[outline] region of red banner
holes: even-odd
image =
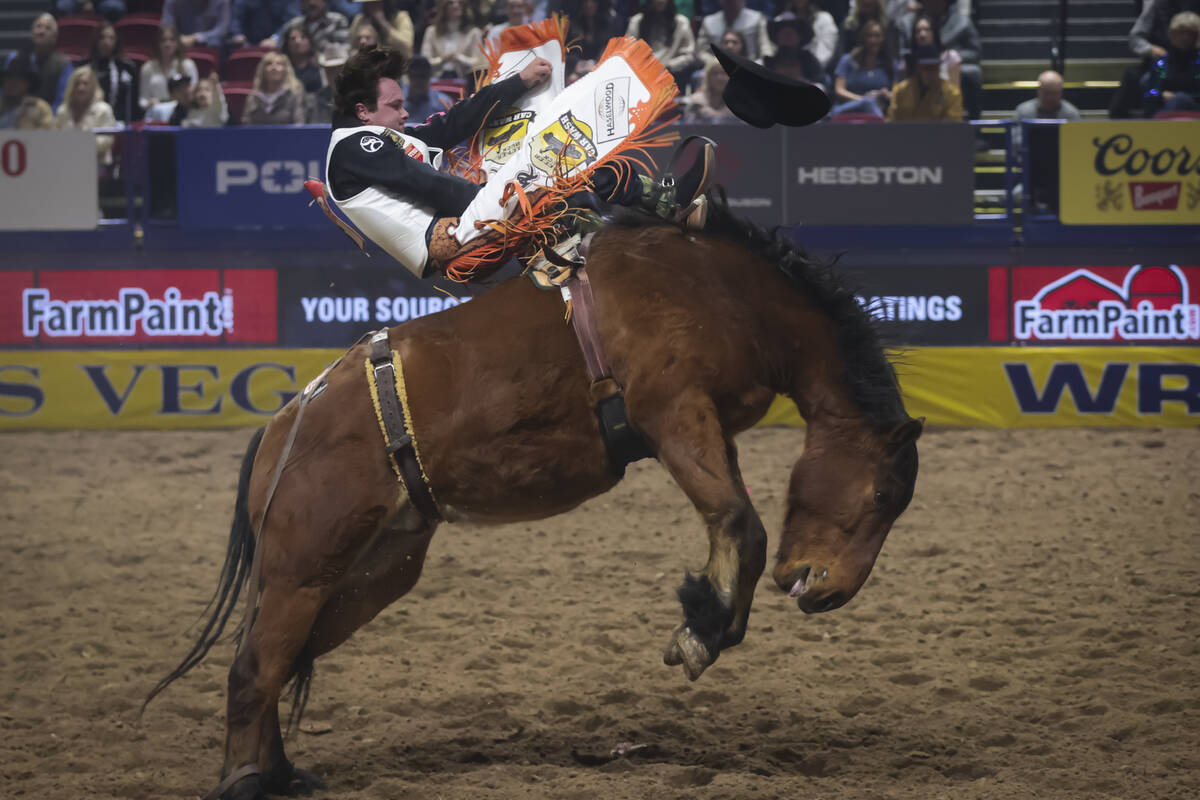
[[[277,339],[275,271],[271,270],[168,269],[128,270],[49,270],[0,273],[0,342],[13,344],[72,345],[98,345],[133,342],[154,344],[275,343]]]

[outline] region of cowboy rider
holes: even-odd
[[[416,275],[425,279],[443,271],[449,258],[460,245],[453,238],[453,225],[478,192],[480,185],[437,169],[442,152],[467,140],[477,132],[493,109],[511,106],[525,93],[549,80],[551,64],[538,57],[516,75],[489,85],[419,125],[408,126],[404,92],[399,83],[408,62],[399,52],[380,47],[363,48],[347,61],[336,81],[332,135],[327,157],[327,189],[330,199],[367,236]],[[705,191],[713,169],[713,147],[706,144],[693,165],[669,186],[614,168],[597,168],[592,180],[594,193],[608,202],[640,206],[672,219]]]

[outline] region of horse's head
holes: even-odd
[[[923,418],[905,420],[885,435],[865,434],[849,439],[833,430],[809,427],[805,451],[793,469],[789,486],[787,511],[773,576],[779,588],[797,598],[799,607],[807,613],[827,611],[842,606],[854,596],[866,580],[893,523],[909,504],[914,490],[918,465],[916,442],[923,428]]]

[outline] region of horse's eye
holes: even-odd
[[[877,506],[884,506],[888,504],[890,500],[890,496],[885,491],[877,491],[874,496],[874,501]]]

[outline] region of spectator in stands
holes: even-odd
[[[961,70],[962,58],[955,50],[943,48],[937,29],[934,25],[933,20],[927,15],[919,13],[912,17],[912,28],[910,34],[910,41],[914,46],[929,45],[935,46],[941,53],[942,63],[939,69],[939,76],[961,89]],[[904,67],[904,77],[915,74],[915,70],[911,66],[906,57]],[[911,48],[907,55],[911,57]]]
[[[38,88],[33,92],[55,108],[61,103],[65,90],[66,83],[73,68],[69,59],[62,53],[56,50],[58,31],[58,26],[53,16],[47,13],[37,17],[31,27],[31,42],[9,55],[6,65],[17,62],[22,62],[39,75]]]
[[[105,100],[112,108],[116,118],[125,124],[140,118],[141,108],[135,99],[137,92],[137,71],[133,63],[124,59],[117,31],[111,22],[104,21],[94,31],[87,59],[84,63],[94,71]]]
[[[961,91],[970,119],[979,118],[982,92],[981,47],[980,37],[969,16],[969,11],[964,4],[950,0],[923,0],[922,12],[930,17],[938,44],[945,50],[953,50],[961,60]],[[901,39],[900,48],[902,57],[913,50],[915,24],[918,13],[911,12],[897,22],[897,30]],[[949,81],[953,82],[953,76],[948,76]]]
[[[432,67],[426,58],[418,55],[413,58],[406,71],[407,81],[404,106],[415,124],[421,124],[431,116],[444,111],[455,103],[457,99],[431,87]]]
[[[831,15],[809,0],[790,0],[784,13],[791,12],[795,17],[809,25],[812,30],[812,39],[805,47],[814,55],[821,66],[822,71],[826,71],[832,66],[831,62],[837,50],[838,42],[838,28]]]
[[[813,38],[813,31],[810,23],[806,19],[798,18],[792,11],[786,11],[773,19],[769,25],[769,31],[774,47],[774,54],[764,59],[765,65],[772,70],[793,79],[816,83],[825,83],[825,70],[820,61],[810,48]]]
[[[228,123],[228,107],[218,79],[214,74],[193,84],[186,75],[178,74],[168,80],[172,99],[154,105],[146,113],[147,123],[168,124],[186,128],[197,127],[220,127]]]
[[[55,116],[55,127],[59,129],[72,129],[91,131],[97,128],[109,128],[117,125],[112,107],[105,101],[95,73],[90,66],[85,65],[74,70],[68,81],[65,97]],[[95,135],[98,165],[103,167],[112,165],[113,134]]]
[[[863,113],[883,117],[891,98],[892,75],[890,62],[884,51],[884,29],[878,21],[868,20],[856,28],[859,33],[859,45],[841,58],[835,72],[835,98],[837,103],[832,110],[832,114],[853,113]]]
[[[721,65],[714,60],[705,67],[699,88],[687,98],[684,119],[688,123],[714,123],[733,122],[736,118],[728,109],[723,98],[723,93],[730,78]]]
[[[738,55],[744,55],[746,52],[746,42],[745,38],[740,32],[733,30],[727,30],[720,40],[720,46],[728,52]]]
[[[431,23],[425,31],[420,53],[430,61],[434,76],[465,79],[486,65],[478,46],[483,36],[481,30],[469,23],[462,0],[437,0]]]
[[[174,73],[165,80],[169,98],[156,102],[148,108],[145,114],[145,122],[155,124],[180,125],[190,109],[193,95],[193,88],[196,82],[188,75],[184,73]]]
[[[303,87],[296,77],[287,58],[282,53],[269,53],[263,57],[257,66],[254,83],[254,91],[247,97],[241,120],[243,125],[301,124],[305,123],[305,93]]]
[[[315,93],[323,87],[323,73],[316,60],[311,41],[302,26],[295,26],[288,30],[287,35],[284,41],[283,53],[290,61],[293,73],[303,86],[306,93]]]
[[[117,21],[127,13],[126,0],[71,0],[53,0],[52,7],[55,16],[60,17],[77,14],[96,14],[103,17],[111,22]]]
[[[759,63],[774,52],[774,47],[768,35],[766,16],[762,13],[745,7],[745,0],[721,0],[721,10],[703,18],[697,35],[696,49],[701,58],[708,62],[716,62],[709,46],[711,42],[720,42],[726,31],[733,30],[741,34],[746,45],[745,56]]]
[[[318,55],[317,59],[324,72],[324,85],[320,91],[315,94],[311,94],[306,97],[306,119],[311,124],[331,124],[333,115],[333,96],[336,79],[347,59],[347,53],[335,49]]]
[[[229,32],[231,13],[230,0],[165,0],[163,7],[162,26],[173,26],[179,31],[181,44],[185,50],[197,45],[205,46],[220,47],[224,44]]]
[[[229,44],[233,49],[248,46],[275,46],[274,34],[285,26],[287,22],[300,15],[300,0],[232,0],[229,30]]]
[[[1168,47],[1165,55],[1156,60],[1149,73],[1145,98],[1145,115],[1150,118],[1161,111],[1200,111],[1200,47],[1200,15],[1186,10],[1171,18],[1168,31]]]
[[[895,86],[887,115],[888,121],[961,121],[963,117],[962,95],[956,86],[940,77],[941,54],[934,45],[917,45],[911,52],[911,60],[915,73]]]
[[[599,59],[611,38],[621,35],[623,27],[619,25],[616,14],[612,9],[611,0],[567,0],[565,10],[570,20],[570,37],[579,48],[580,59],[591,63],[592,68]]]
[[[498,43],[501,34],[504,30],[521,26],[529,22],[530,8],[528,0],[505,0],[503,7],[505,11],[505,17],[503,22],[493,24],[487,28],[487,38]]]
[[[289,20],[271,39],[263,42],[263,47],[280,48],[286,37],[287,30],[294,26],[302,26],[307,33],[316,53],[320,54],[331,48],[347,45],[349,38],[349,20],[345,15],[329,10],[327,0],[302,0],[302,15]]]
[[[380,42],[378,33],[371,23],[360,15],[350,27],[349,38],[351,55],[361,50],[378,46]]]
[[[410,58],[414,51],[415,31],[413,19],[409,9],[398,0],[362,0],[362,12],[353,17],[350,27],[361,24],[364,20],[373,26],[380,42],[393,50],[401,52],[406,58]]]
[[[1122,76],[1121,84],[1114,96],[1109,109],[1109,116],[1113,119],[1130,117],[1133,109],[1141,104],[1149,72],[1156,62],[1167,54],[1169,43],[1168,27],[1175,14],[1185,11],[1200,12],[1200,0],[1146,0],[1143,10],[1130,31],[1130,49],[1142,61],[1129,67]]]
[[[1059,119],[1069,121],[1079,121],[1081,117],[1078,109],[1063,97],[1063,77],[1055,71],[1045,71],[1038,76],[1037,96],[1018,105],[1014,112],[1017,119]]]
[[[156,104],[170,100],[171,96],[168,84],[169,77],[176,74],[182,74],[188,77],[194,86],[198,78],[198,71],[194,62],[182,54],[179,33],[171,26],[162,26],[155,47],[154,58],[142,65],[139,78],[139,101],[142,108],[147,109]]]
[[[894,48],[896,43],[893,39],[889,41],[890,32],[889,21],[882,4],[882,0],[857,0],[855,7],[847,16],[843,22],[841,28],[840,49],[842,53],[848,53],[861,44],[860,35],[860,28],[868,22],[875,22],[879,24],[885,35],[885,52],[889,60],[894,60],[895,54]]]
[[[695,41],[689,19],[677,11],[675,0],[643,0],[641,11],[631,18],[626,32],[628,36],[643,39],[650,45],[655,56],[675,78],[677,85],[684,87],[688,84],[689,76],[699,65],[696,53]],[[726,35],[738,36],[738,44],[744,48],[744,43],[734,31],[728,31]]]
[[[36,94],[40,79],[39,73],[24,59],[11,60],[4,66],[2,97],[0,101],[0,129],[36,130],[41,129],[52,129],[54,122],[53,111],[48,103]]]

